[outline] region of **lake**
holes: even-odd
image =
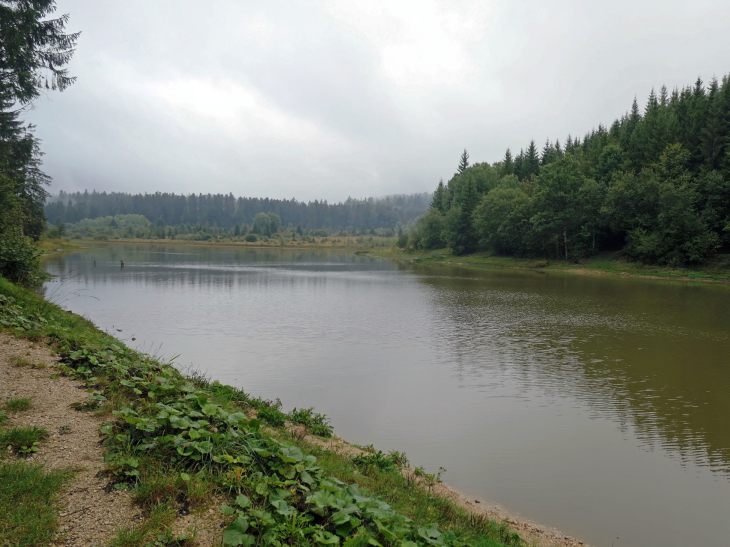
[[[338,435],[352,442],[405,451],[413,465],[422,465],[431,473],[445,467],[444,481],[472,497],[493,501],[512,511],[599,547],[650,546],[726,546],[730,537],[730,286],[512,270],[481,270],[408,264],[325,249],[265,249],[154,244],[109,244],[87,251],[47,258],[46,269],[60,277],[45,284],[48,298],[87,318],[132,346],[202,369],[214,378],[270,400],[280,398],[285,408],[313,406],[330,417]]]

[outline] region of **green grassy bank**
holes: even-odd
[[[408,463],[404,454],[373,451],[350,458],[307,441],[307,437],[287,427],[296,422],[310,434],[329,438],[333,432],[326,417],[306,408],[282,414],[280,404],[255,398],[241,390],[214,382],[199,374],[182,375],[175,367],[128,348],[83,318],[64,311],[35,294],[0,278],[0,328],[23,338],[50,345],[61,357],[63,373],[86,382],[88,399],[76,409],[104,416],[103,434],[108,478],[114,488],[129,490],[145,516],[137,525],[119,531],[111,545],[192,545],[195,531],[173,534],[172,527],[179,515],[189,512],[201,514],[215,504],[227,521],[221,537],[224,545],[327,545],[480,546],[522,545],[521,539],[504,526],[470,513],[431,491],[435,478],[419,469],[414,473],[402,473]],[[29,494],[31,479],[40,481],[48,491],[46,499],[51,501],[64,476],[38,475],[34,467],[2,467],[4,487]],[[23,537],[11,544],[43,545],[49,538]],[[53,517],[45,527],[53,530]],[[36,448],[43,451],[42,438]]]
[[[683,268],[643,264],[624,260],[619,253],[605,252],[577,263],[561,260],[534,259],[497,256],[487,253],[477,253],[460,256],[454,256],[448,248],[429,251],[407,251],[392,248],[385,250],[378,250],[367,252],[373,255],[412,262],[427,264],[457,265],[476,268],[501,268],[526,269],[546,271],[556,271],[587,275],[614,275],[707,282],[730,282],[730,254],[721,254],[707,265],[690,268]]]

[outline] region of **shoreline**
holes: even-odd
[[[493,500],[469,496],[444,482],[438,482],[431,488],[439,495],[449,499],[458,506],[475,515],[481,515],[495,521],[505,523],[518,533],[522,539],[528,541],[528,545],[535,547],[591,547],[591,545],[581,540],[564,534],[556,528],[541,524],[517,512],[508,510]],[[362,448],[336,436],[329,440],[324,440],[307,434],[303,439],[308,442],[348,457],[369,454]],[[413,474],[413,470],[408,468],[402,470],[402,474],[418,480]]]
[[[495,257],[476,254],[459,257],[448,254],[443,251],[405,253],[407,252],[381,252],[370,250],[364,254],[397,261],[404,263],[439,266],[456,266],[477,270],[520,270],[544,273],[554,273],[590,276],[602,276],[710,284],[730,284],[730,269],[721,273],[713,272],[704,272],[698,269],[693,270],[683,269],[663,269],[658,267],[626,263],[614,258],[598,260],[589,260],[580,264],[570,264],[556,261],[552,264],[544,260],[521,259],[510,257]],[[647,271],[642,271],[643,268],[651,268]]]
[[[105,240],[83,239],[71,239],[65,238],[61,240],[45,240],[45,242],[54,241],[59,245],[72,243],[72,247],[49,250],[41,256],[50,256],[56,254],[92,249],[98,245],[113,244],[177,245],[183,245],[207,247],[241,247],[255,249],[328,249],[362,251],[371,251],[380,247],[385,248],[388,247],[347,242],[343,244],[327,242],[293,244],[289,243],[284,244],[260,242],[220,241],[195,241],[171,239],[160,239],[156,240],[144,239],[113,239]],[[74,242],[79,242],[79,246],[73,246]]]

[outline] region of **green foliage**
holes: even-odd
[[[445,243],[443,235],[445,226],[445,220],[443,215],[438,208],[433,208],[425,215],[418,220],[417,231],[419,239],[419,243],[415,248],[434,249],[443,247]]]
[[[352,227],[365,225],[366,229],[394,230],[399,226],[406,226],[427,211],[432,198],[430,193],[388,196],[381,198],[351,199],[336,204],[317,200],[306,203],[295,200],[237,197],[230,194],[198,194],[184,195],[169,193],[130,194],[118,192],[87,192],[67,193],[62,191],[44,204],[46,215],[56,223],[76,224],[85,219],[114,217],[121,212],[143,216],[154,221],[162,217],[168,229],[173,226],[177,229],[215,228],[235,232],[235,224],[239,225],[240,235],[245,235],[253,224],[257,213],[273,213],[280,219],[273,218],[277,231],[291,225],[293,232],[301,236],[305,230],[325,229],[328,234],[342,230],[350,231]],[[67,227],[70,234],[78,229]]]
[[[45,429],[37,427],[0,429],[0,451],[9,447],[15,449],[19,455],[24,455],[26,456],[38,451],[40,442],[48,437],[48,433]]]
[[[257,416],[265,423],[274,427],[282,427],[285,425],[287,416],[277,408],[268,408],[264,407],[259,410]]]
[[[628,115],[614,122],[609,129],[600,125],[582,139],[568,136],[564,146],[547,140],[540,156],[534,140],[514,158],[509,148],[501,162],[468,166],[464,160],[448,184],[437,186],[428,216],[418,222],[418,229],[410,234],[409,247],[428,250],[445,243],[457,255],[481,249],[506,255],[554,258],[577,261],[598,253],[602,244],[621,247],[626,258],[646,263],[672,266],[697,265],[709,262],[723,246],[730,249],[730,80],[725,76],[720,83],[713,79],[707,89],[699,78],[694,86],[669,94],[664,87],[658,96],[652,90],[643,113],[635,100]],[[437,240],[439,215],[443,215],[442,241]]]
[[[18,547],[33,547],[47,545],[54,535],[57,524],[56,510],[54,506],[58,496],[58,492],[65,482],[71,477],[71,473],[65,471],[45,473],[41,465],[29,465],[23,462],[0,463],[0,545]]]
[[[78,34],[63,33],[68,17],[50,18],[56,8],[54,0],[34,0],[25,2],[3,2],[0,6],[0,107],[0,220],[4,221],[0,227],[0,273],[16,281],[31,284],[38,275],[33,252],[24,236],[37,240],[45,228],[43,203],[48,194],[44,187],[51,181],[41,170],[39,141],[33,136],[33,126],[23,124],[19,115],[25,110],[22,106],[31,103],[40,96],[42,89],[63,90],[74,82],[64,67],[71,58]]]
[[[321,437],[326,438],[332,437],[333,431],[329,418],[324,414],[316,413],[313,408],[299,409],[295,407],[287,416],[292,423],[304,425],[308,433]]]
[[[35,249],[31,238],[23,234],[23,226],[25,217],[22,211],[22,201],[13,195],[9,188],[10,184],[9,179],[0,173],[0,274],[12,281],[27,286],[34,286],[40,283],[45,277],[39,268],[39,254]]]
[[[247,242],[256,242],[258,239],[256,235],[254,234],[247,234],[244,239]]]

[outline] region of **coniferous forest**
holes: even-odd
[[[463,154],[456,174],[444,186],[443,181],[437,187],[430,208],[408,240],[410,248],[433,249],[447,246],[457,255],[485,249],[501,255],[578,260],[602,250],[620,250],[632,261],[680,266],[705,263],[719,252],[730,247],[730,83],[727,76],[720,81],[714,79],[706,86],[699,77],[694,85],[681,89],[652,91],[643,110],[635,99],[629,112],[608,126],[600,125],[582,138],[569,136],[564,142],[547,140],[541,150],[534,141],[515,155],[508,148],[501,162],[469,164],[467,151]]]
[[[171,193],[135,194],[116,192],[90,192],[61,193],[45,204],[45,213],[49,221],[58,224],[75,223],[87,218],[112,217],[119,215],[141,215],[154,224],[160,226],[208,226],[227,229],[255,225],[257,215],[266,214],[277,215],[282,226],[299,226],[308,230],[323,230],[333,231],[351,228],[372,230],[378,228],[394,229],[406,225],[427,212],[432,197],[430,193],[391,196],[380,198],[357,199],[349,198],[345,202],[333,203],[316,200],[309,202],[281,199],[237,197],[232,194],[192,194],[188,195]]]

